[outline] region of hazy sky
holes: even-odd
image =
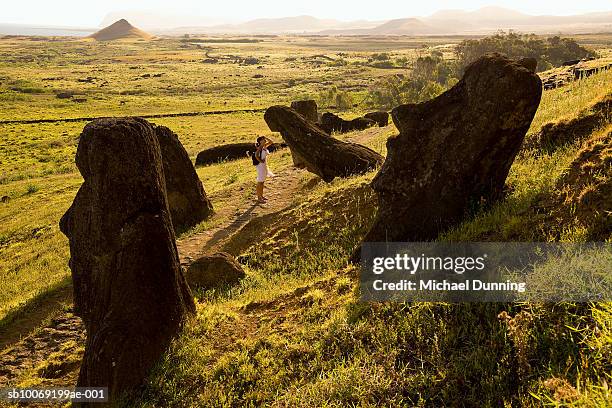
[[[126,10],[135,10],[158,11],[181,15],[223,17],[229,17],[235,20],[246,20],[264,17],[281,17],[307,14],[322,18],[334,18],[342,20],[354,20],[358,19],[377,20],[428,15],[440,9],[458,9],[473,10],[486,5],[495,5],[510,8],[530,14],[540,14],[563,15],[612,10],[611,0],[452,0],[448,1],[370,0],[196,0],[51,0],[4,0],[2,6],[0,22],[8,23],[60,25],[90,27],[97,27],[107,13]]]

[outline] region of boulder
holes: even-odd
[[[223,252],[201,257],[192,263],[188,268],[185,274],[187,281],[191,288],[209,289],[227,285],[231,285],[236,284],[246,276],[244,271],[240,265],[233,256],[227,253]]]
[[[299,156],[304,162],[307,169],[321,177],[325,182],[330,182],[336,177],[344,177],[367,172],[382,163],[383,157],[374,151],[362,145],[341,141],[329,136],[316,125],[310,122],[291,108],[284,106],[272,106],[265,111],[264,119],[271,130],[280,132],[292,153]]]
[[[308,120],[312,122],[318,122],[318,114],[317,105],[314,100],[303,100],[301,101],[295,101],[291,103],[291,108],[303,116]]]
[[[201,151],[196,158],[196,165],[200,166],[204,165],[217,164],[222,161],[241,159],[247,157],[247,151],[252,152],[256,150],[254,143],[233,143],[231,144],[220,145]],[[275,143],[267,149],[271,152],[288,146],[284,143]]]
[[[376,125],[376,121],[362,117],[359,117],[349,121],[345,120],[334,114],[326,111],[321,117],[320,126],[326,133],[330,134],[334,132],[340,133],[344,133],[357,130],[363,130]]]
[[[374,112],[368,113],[364,115],[364,118],[369,119],[375,121],[378,125],[380,127],[384,127],[388,125],[389,117],[389,116],[388,112],[384,111],[378,111]]]
[[[439,233],[460,222],[469,211],[479,205],[502,197],[503,187],[511,165],[519,150],[539,104],[542,91],[541,81],[533,70],[533,63],[518,64],[498,54],[488,54],[478,59],[468,67],[462,79],[452,88],[438,97],[424,103],[402,105],[392,110],[392,118],[400,134],[387,140],[387,159],[371,184],[378,195],[379,209],[372,227],[363,241],[425,241],[435,239]]]
[[[182,232],[210,217],[213,213],[213,207],[204,190],[203,186],[187,153],[176,134],[166,127],[156,126],[155,131],[161,150],[166,187],[166,191],[172,222],[175,232]]]
[[[180,330],[188,315],[195,312],[193,298],[181,270],[166,195],[161,151],[154,127],[143,119],[133,118],[99,119],[86,125],[80,137],[76,155],[76,164],[84,180],[71,206],[61,219],[59,228],[68,237],[71,257],[69,263],[72,274],[75,313],[82,318],[87,334],[84,354],[77,383],[78,387],[109,386],[110,404],[117,400],[120,394],[133,392],[142,385],[152,367],[157,363],[172,339]],[[96,405],[84,403],[75,406]]]

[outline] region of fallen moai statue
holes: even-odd
[[[202,151],[197,155],[195,165],[200,166],[215,164],[224,161],[246,158],[246,152],[248,151],[255,152],[255,147],[254,143],[233,143],[213,147]],[[275,143],[267,148],[271,152],[286,147],[287,145],[283,143]]]
[[[378,125],[380,127],[384,127],[388,125],[389,117],[389,116],[388,112],[384,111],[374,111],[376,112],[371,112],[364,115],[364,118],[369,119],[375,121]]]
[[[363,117],[356,118],[349,121],[345,120],[334,114],[329,112],[327,112],[322,115],[321,120],[319,125],[326,133],[330,134],[334,132],[339,133],[344,133],[359,130],[363,130],[376,125],[376,121]]]
[[[303,116],[308,120],[312,122],[317,122],[319,118],[318,117],[318,110],[316,102],[313,100],[303,100],[301,101],[295,101],[291,103],[291,108]]]
[[[381,164],[384,158],[373,150],[358,144],[340,141],[323,132],[318,126],[308,121],[292,109],[285,106],[272,106],[265,111],[264,119],[272,131],[280,132],[283,138],[288,145],[292,153],[298,155],[304,162],[307,169],[321,177],[324,181],[329,182],[336,177],[345,177],[366,172]]]
[[[460,222],[469,210],[485,202],[489,202],[501,198],[506,177],[539,105],[542,91],[541,81],[534,71],[535,61],[524,60],[518,63],[498,54],[487,54],[468,66],[462,79],[452,88],[438,97],[424,103],[402,105],[392,110],[392,118],[400,134],[387,140],[387,158],[371,185],[377,193],[379,203],[377,216],[371,229],[364,239],[365,242],[388,241],[425,241],[435,239],[439,233]]]
[[[69,239],[71,259],[69,264],[72,272],[75,314],[82,318],[87,332],[85,351],[77,383],[78,387],[109,387],[110,405],[122,394],[135,390],[141,385],[167,348],[171,340],[180,330],[188,315],[195,312],[193,298],[181,270],[167,201],[161,151],[154,127],[143,119],[133,118],[97,120],[86,125],[81,135],[76,156],[76,164],[84,180],[71,206],[60,221],[60,229]],[[81,403],[74,406],[93,406],[95,403]]]
[[[155,131],[161,150],[166,187],[166,191],[172,222],[175,232],[182,232],[210,217],[213,213],[213,207],[204,190],[203,186],[187,153],[176,134],[166,127],[156,126]]]

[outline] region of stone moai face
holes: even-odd
[[[90,302],[94,297],[94,291],[105,284],[103,271],[111,268],[117,253],[121,252],[121,231],[129,221],[143,211],[167,213],[164,180],[160,150],[152,126],[143,120],[132,119],[119,122],[108,119],[89,123],[83,131],[76,155],[76,164],[84,179],[83,183],[70,207],[60,221],[60,229],[69,238],[71,254],[70,264],[75,290],[75,312],[83,318],[87,327],[91,319],[90,313],[92,309]]]
[[[167,202],[161,151],[153,126],[142,119],[125,118],[94,121],[85,127],[77,150],[76,163],[84,179],[72,205],[60,220],[60,229],[69,239],[71,256],[70,263],[73,281],[75,313],[83,319],[87,332],[85,351],[77,385],[109,387],[111,401],[123,393],[139,387],[182,326],[187,314],[195,312],[193,298],[180,269],[174,233]]]

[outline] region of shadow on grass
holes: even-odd
[[[0,320],[0,351],[13,343],[26,336],[63,308],[72,304],[72,283],[70,277],[66,277],[45,291],[37,295],[21,305],[21,306],[10,311],[5,317]]]

